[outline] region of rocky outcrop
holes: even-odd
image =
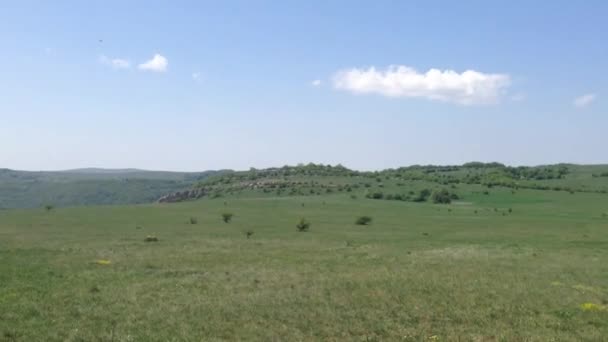
[[[157,203],[171,203],[197,199],[203,197],[207,194],[206,190],[202,188],[197,188],[199,189],[194,189],[177,192],[166,195],[158,199]]]

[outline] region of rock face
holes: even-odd
[[[158,199],[157,203],[168,203],[179,202],[189,200],[197,199],[205,196],[208,193],[202,188],[197,188],[199,189],[194,189],[177,192],[166,195]]]

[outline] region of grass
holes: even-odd
[[[329,340],[360,341],[387,340],[424,341],[432,340],[525,341],[577,340],[598,341],[608,337],[608,241],[607,194],[527,190],[513,190],[495,187],[485,196],[477,186],[460,186],[465,198],[448,205],[351,198],[350,194],[280,197],[250,195],[165,205],[114,206],[21,210],[0,210],[0,341],[70,341]],[[304,216],[315,228],[302,235],[293,226]],[[354,220],[363,215],[374,217],[372,226],[357,226]],[[229,225],[220,219],[227,210],[235,214]],[[158,242],[145,243],[146,236],[158,237]],[[189,217],[197,217],[197,224],[190,224]]]

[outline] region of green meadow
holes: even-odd
[[[194,201],[163,204],[0,210],[0,341],[209,341],[232,340],[287,341],[595,341],[608,340],[608,195],[600,192],[543,190],[461,183],[448,187],[459,195],[448,204],[367,198],[374,191],[396,192],[399,187],[418,189],[434,182],[383,178],[380,188],[375,176],[365,176],[374,184],[349,190],[318,193],[306,188],[287,194],[256,190],[229,190]],[[325,183],[340,187],[361,175],[348,178],[332,177]],[[373,218],[370,224],[358,225],[354,222],[363,215]],[[295,228],[303,217],[310,225],[306,232]],[[229,222],[222,220],[225,213],[234,214]]]

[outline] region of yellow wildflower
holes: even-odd
[[[583,311],[601,311],[606,310],[606,307],[602,305],[597,304],[587,302],[589,303],[584,303],[580,306]]]
[[[98,259],[100,260],[96,260],[95,263],[99,265],[110,265],[112,261],[104,259]]]

